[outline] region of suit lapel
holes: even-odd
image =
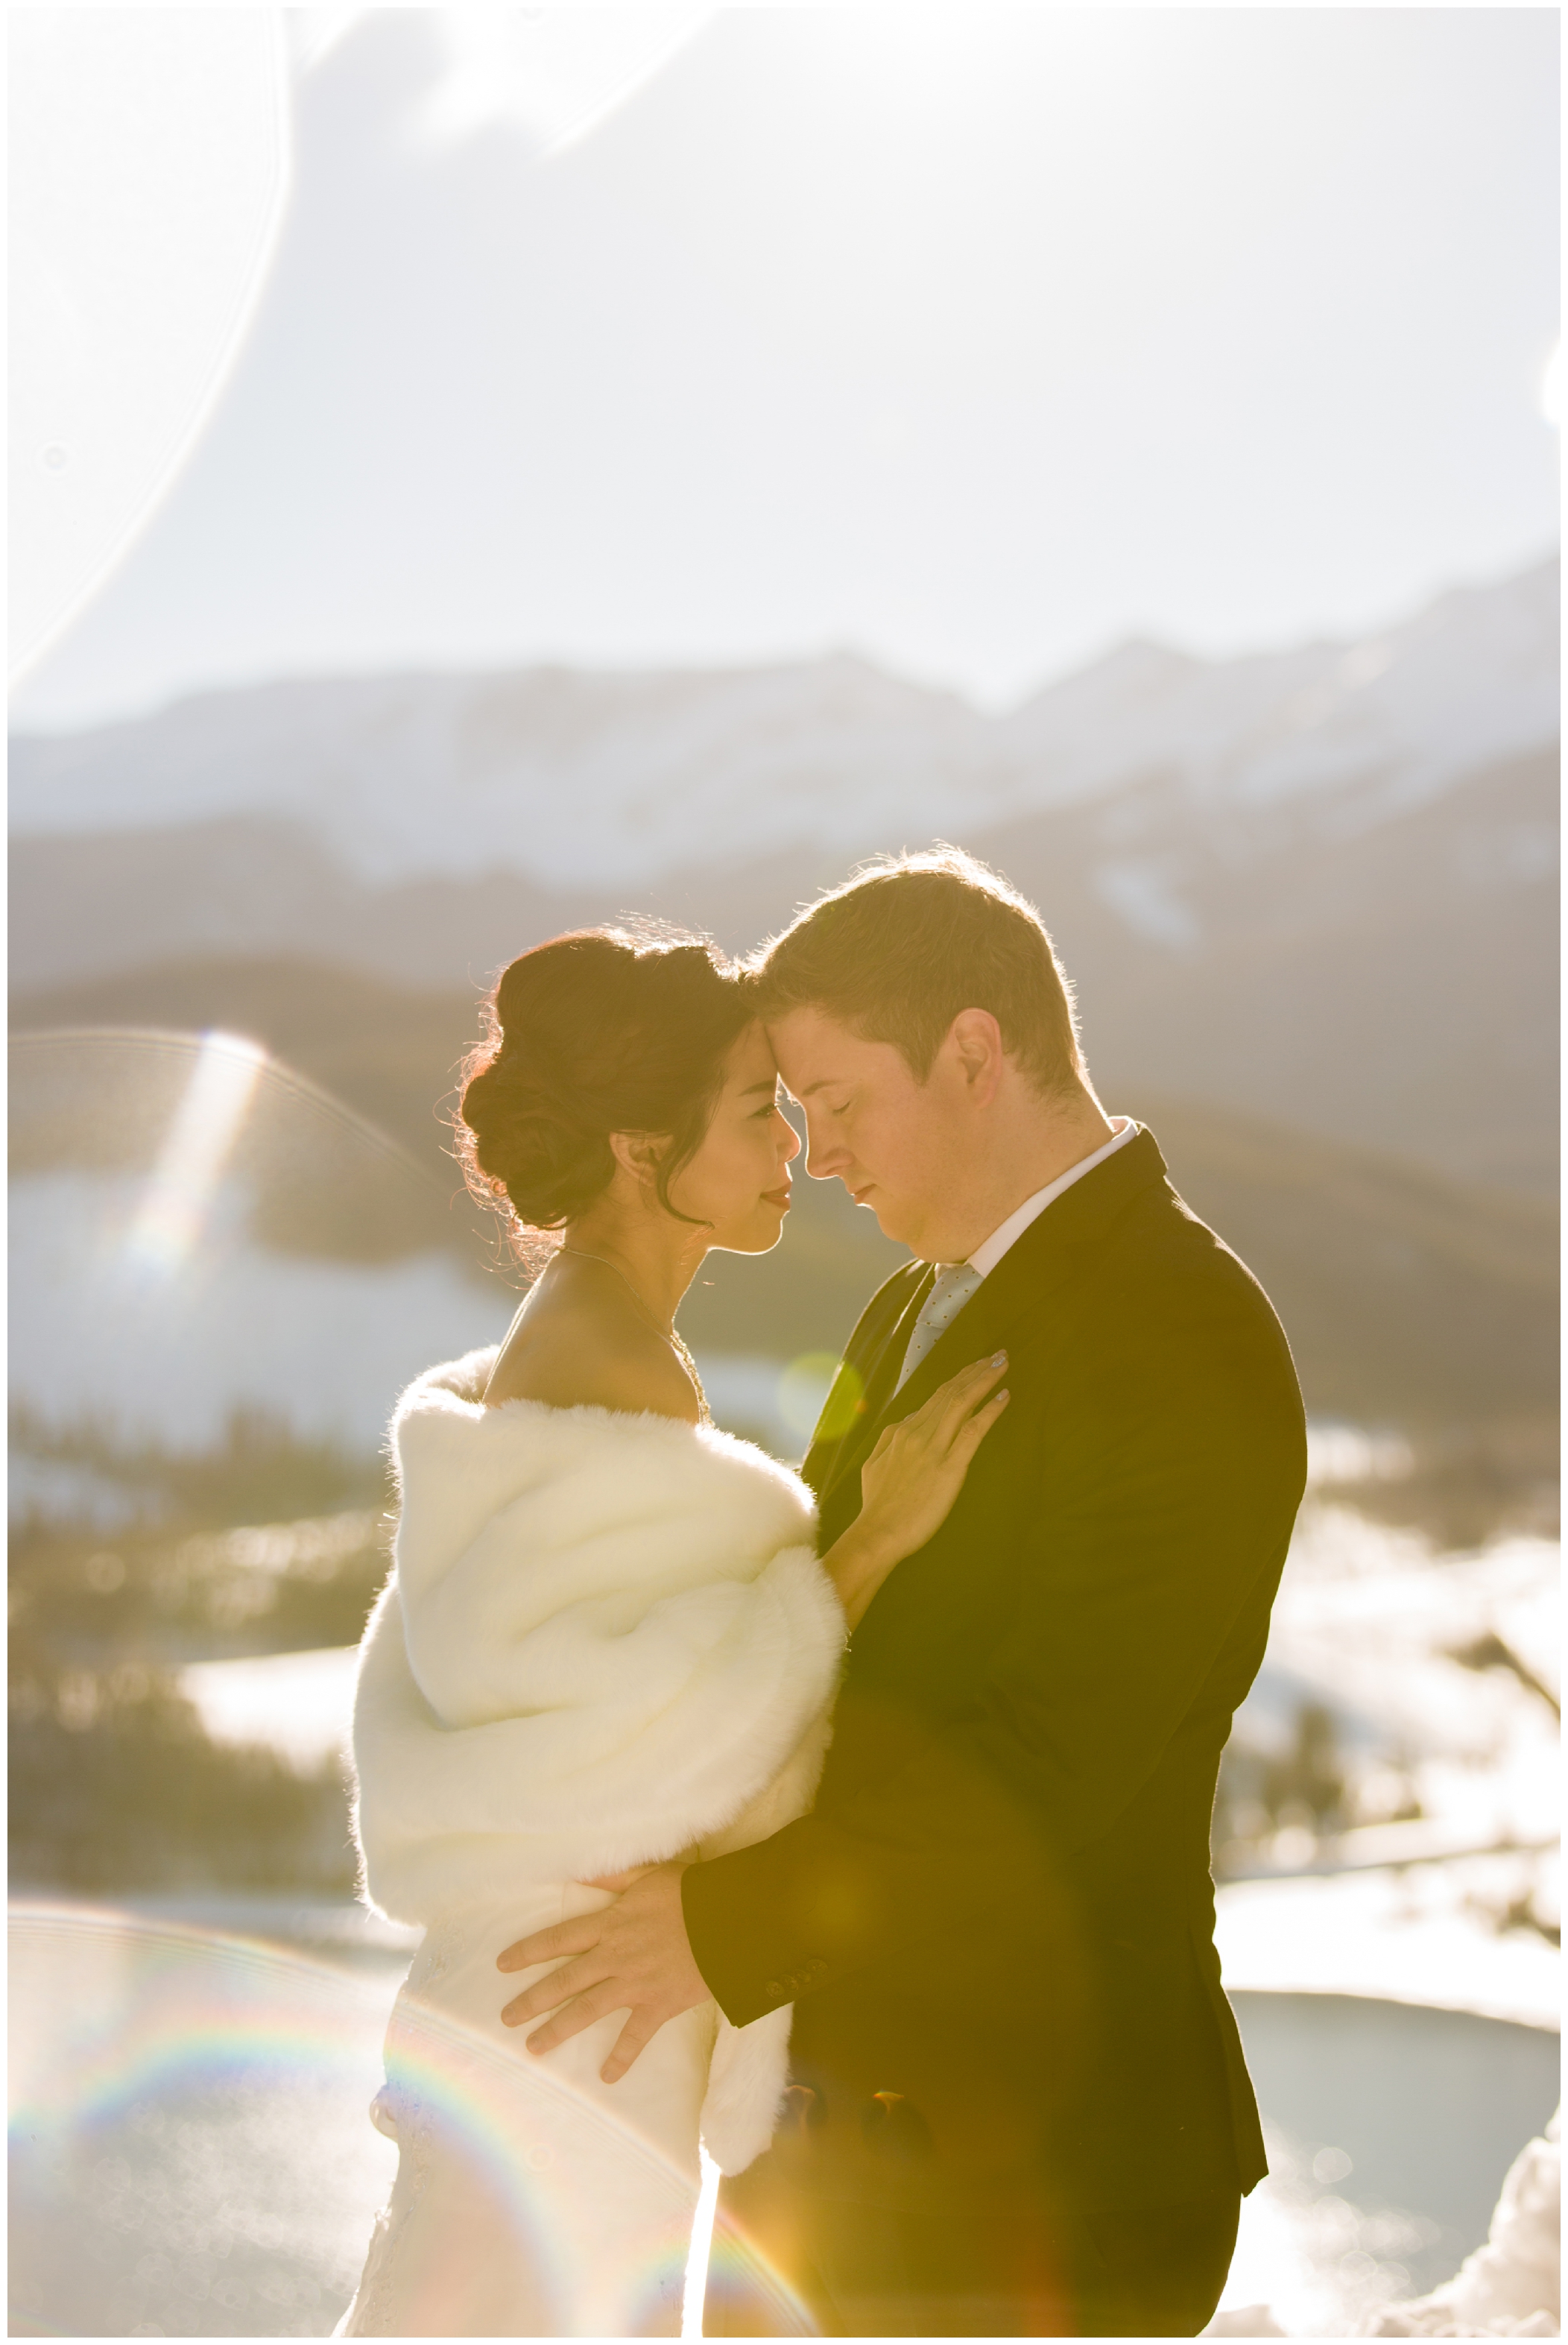
[[[879,1418],[893,1386],[909,1332],[934,1276],[928,1265],[914,1260],[901,1267],[875,1295],[857,1323],[801,1470],[804,1478],[821,1498],[864,1454],[865,1437]]]
[[[852,1455],[860,1463],[885,1426],[908,1416],[957,1370],[1003,1346],[1013,1324],[1027,1314],[1032,1315],[1081,1267],[1086,1254],[1102,1243],[1116,1221],[1138,1194],[1165,1177],[1166,1166],[1151,1133],[1146,1131],[1077,1183],[1031,1223],[926,1355],[902,1388],[895,1391],[895,1365],[867,1392],[868,1409]],[[848,1444],[825,1486],[831,1492],[850,1467]],[[902,1361],[902,1343],[893,1357]]]

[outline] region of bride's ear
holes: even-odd
[[[670,1144],[669,1136],[638,1132],[612,1132],[609,1136],[609,1144],[619,1166],[636,1185],[650,1192],[654,1190],[659,1165]]]

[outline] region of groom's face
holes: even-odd
[[[769,1025],[768,1031],[782,1078],[806,1114],[808,1139],[807,1172],[815,1179],[840,1178],[856,1203],[873,1210],[884,1233],[927,1261],[950,1260],[954,1212],[975,1136],[961,1097],[953,1088],[941,1053],[927,1082],[919,1082],[896,1046],[863,1038],[818,1010],[800,1008]]]

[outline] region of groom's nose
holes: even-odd
[[[814,1126],[808,1113],[806,1170],[811,1178],[826,1179],[841,1175],[849,1162],[848,1150]]]

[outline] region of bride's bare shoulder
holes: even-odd
[[[560,1408],[592,1406],[621,1413],[652,1413],[696,1424],[700,1412],[697,1393],[669,1345],[629,1307],[622,1311],[614,1298],[592,1298],[586,1307],[577,1298],[568,1304],[542,1294],[519,1318],[493,1368],[483,1399],[490,1407],[520,1398]]]

